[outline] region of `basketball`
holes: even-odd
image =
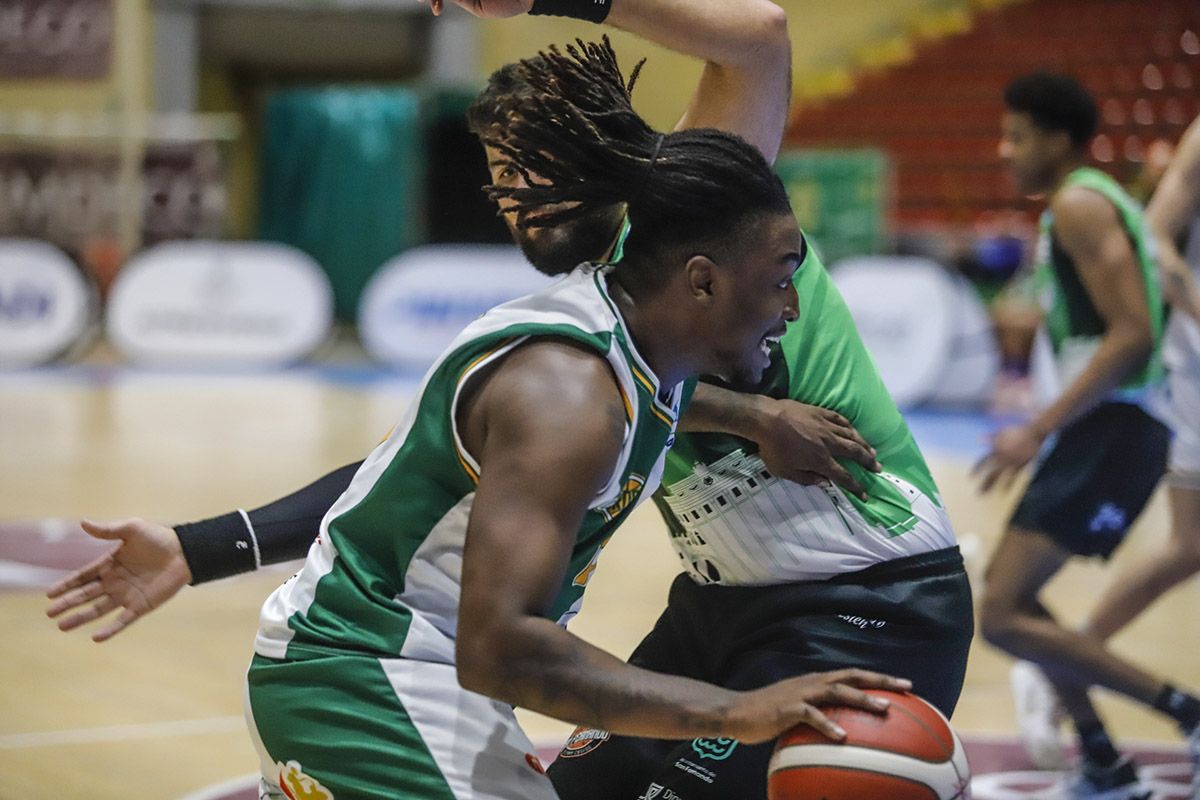
[[[843,743],[833,742],[809,726],[797,726],[779,737],[769,767],[769,800],[962,800],[969,797],[970,772],[963,745],[945,717],[935,708],[914,694],[869,690],[869,694],[888,698],[892,703],[885,714],[875,714],[861,709],[837,706],[822,708],[823,713],[848,733]]]

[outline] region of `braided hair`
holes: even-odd
[[[751,220],[765,214],[791,213],[786,189],[758,150],[737,136],[712,129],[691,129],[665,134],[653,130],[632,108],[630,96],[641,62],[626,83],[607,36],[600,43],[577,41],[563,52],[557,46],[514,65],[513,73],[525,88],[507,109],[507,120],[481,134],[484,142],[498,150],[525,179],[526,187],[487,186],[492,199],[509,198],[520,228],[560,226],[599,207],[625,203],[632,230],[625,246],[625,259],[653,284],[652,265],[685,249],[721,252],[723,244],[741,241]]]

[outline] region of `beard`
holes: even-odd
[[[570,272],[581,263],[606,259],[623,217],[623,209],[619,207],[607,207],[554,227],[512,230],[513,238],[531,264],[541,273],[551,276],[560,276]]]

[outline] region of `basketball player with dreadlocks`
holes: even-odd
[[[564,720],[587,720],[628,735],[659,737],[712,736],[761,743],[802,722],[836,738],[844,735],[814,707],[831,700],[878,712],[887,705],[854,687],[908,687],[908,682],[854,669],[792,678],[741,691],[630,666],[568,634],[564,624],[577,610],[593,564],[613,531],[658,483],[676,425],[686,377],[700,371],[755,384],[770,360],[764,341],[779,337],[798,311],[793,276],[803,259],[801,237],[784,188],[758,150],[732,135],[705,128],[658,135],[629,112],[597,122],[568,101],[575,81],[625,88],[609,48],[581,43],[569,56],[554,51],[522,65],[539,101],[514,107],[502,141],[492,142],[528,185],[490,187],[526,228],[575,219],[587,203],[624,204],[632,230],[617,267],[583,265],[545,291],[497,307],[469,326],[434,364],[402,423],[366,460],[325,518],[303,567],[264,603],[247,682],[247,716],[262,759],[265,797],[295,796],[295,787],[330,797],[552,800],[556,795],[512,713],[515,704]],[[605,132],[610,123],[624,133],[616,143]]]
[[[760,388],[772,395],[826,403],[869,425],[889,473],[876,479],[869,470],[852,468],[868,488],[867,499],[826,486],[805,490],[762,469],[768,454],[739,439],[689,438],[691,451],[671,463],[676,491],[662,502],[677,530],[675,541],[689,571],[676,582],[667,614],[633,659],[656,671],[695,676],[729,685],[761,685],[776,676],[800,674],[829,665],[869,664],[885,658],[895,671],[919,679],[918,691],[950,713],[960,689],[971,630],[970,594],[951,532],[925,464],[874,370],[845,309],[815,256],[808,250],[796,284],[805,299],[800,332],[773,350],[773,374]],[[687,784],[688,797],[762,797],[769,748],[727,739],[659,741],[594,732],[602,747],[571,748],[550,770],[562,798],[635,796],[657,783]],[[532,96],[520,65],[492,76],[502,92],[484,95],[472,110],[472,125],[488,146],[497,184],[516,186],[529,177],[510,169],[503,124],[517,98]],[[579,220],[604,219],[614,233],[623,218],[620,208],[589,197],[575,209]],[[605,111],[603,94],[590,110],[596,126],[610,133],[618,150],[626,134]],[[707,511],[689,482],[716,486],[708,505],[729,511],[725,518]],[[752,530],[726,524],[752,514],[764,520]],[[586,107],[590,96],[585,87],[574,86],[570,96]],[[782,131],[782,115],[768,149],[774,154]],[[750,406],[770,398],[744,394],[742,402]],[[702,638],[703,626],[731,635]],[[543,162],[532,172],[553,174],[554,164]],[[628,241],[637,243],[636,224]],[[699,758],[702,751],[721,760]]]

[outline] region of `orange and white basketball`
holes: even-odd
[[[944,716],[935,708],[914,694],[869,690],[870,694],[886,697],[892,702],[885,715],[839,706],[822,708],[823,713],[847,732],[844,742],[833,742],[809,726],[798,726],[779,737],[769,768],[769,800],[965,800],[970,797],[970,773],[964,747]]]

